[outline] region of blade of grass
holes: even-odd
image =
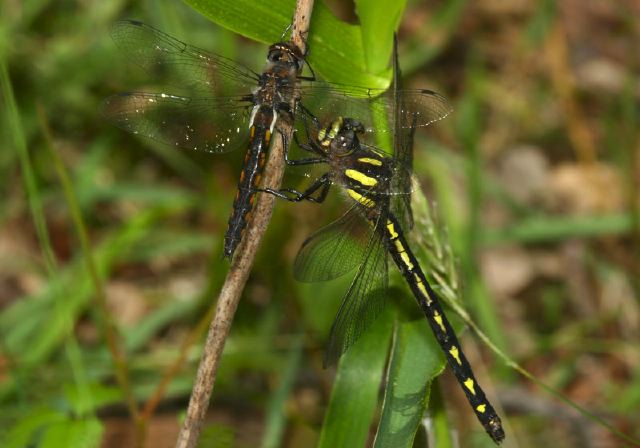
[[[392,313],[386,310],[376,321],[372,326],[341,358],[335,378],[330,400],[320,435],[319,448],[338,447],[358,447],[365,446],[369,435],[369,430],[377,404],[378,393],[385,363],[388,352],[388,346],[391,336]]]
[[[514,225],[498,229],[485,229],[480,239],[483,245],[491,246],[503,244],[522,243],[541,243],[566,240],[568,238],[587,238],[608,235],[621,235],[630,234],[634,227],[634,216],[630,213],[588,216],[563,216],[559,217],[547,216],[540,216],[521,221]]]
[[[416,433],[429,400],[429,393],[433,378],[440,374],[444,369],[446,361],[442,355],[440,347],[432,336],[425,320],[421,319],[411,322],[403,322],[396,325],[392,348],[390,361],[385,382],[386,387],[381,419],[377,430],[374,447],[379,448],[391,448],[412,447]],[[402,297],[403,300],[412,301],[412,297]]]
[[[275,448],[283,445],[283,436],[287,420],[287,416],[285,406],[286,400],[290,395],[296,380],[302,356],[304,338],[302,334],[298,334],[292,338],[286,363],[280,371],[281,373],[279,385],[270,398],[267,410],[267,415],[262,443],[262,448]]]
[[[43,252],[48,277],[54,286],[60,286],[57,281],[58,271],[57,263],[46,224],[40,193],[25,141],[21,120],[10,77],[4,59],[0,61],[0,80],[1,88],[5,101],[12,139],[18,153],[29,205],[40,247]],[[79,347],[73,332],[73,321],[70,315],[65,312],[63,302],[65,294],[63,289],[56,288],[54,296],[55,320],[61,324],[65,342],[64,346],[67,359],[71,367],[73,378],[80,394],[81,400],[84,405],[80,407],[91,411],[87,413],[92,416],[91,396],[88,389],[86,372]],[[35,364],[31,368],[36,368]]]
[[[98,273],[94,259],[94,255],[75,193],[66,170],[55,149],[52,135],[47,123],[46,114],[42,106],[38,105],[38,114],[45,137],[50,156],[59,179],[63,187],[65,198],[71,214],[81,246],[82,257],[94,287],[95,296],[103,321],[98,323],[102,330],[114,363],[116,378],[123,391],[129,413],[136,423],[139,417],[139,411],[131,387],[128,371],[126,356],[121,344],[114,320],[109,309],[102,279]]]
[[[447,416],[446,409],[439,382],[431,387],[431,399],[429,405],[429,410],[431,421],[432,434],[430,434],[430,442],[432,439],[434,448],[452,448],[456,446],[453,441],[452,437],[451,424]]]
[[[393,35],[398,27],[406,5],[406,0],[400,0],[393,2],[389,2],[385,0],[358,0],[355,2],[357,15],[359,19],[366,67],[369,72],[374,73],[381,73],[388,69],[388,62],[392,51]]]

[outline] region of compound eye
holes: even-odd
[[[275,51],[272,51],[269,55],[269,60],[272,62],[276,62],[282,59],[282,51],[278,50]]]

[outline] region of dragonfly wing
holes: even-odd
[[[386,90],[360,87],[344,86],[335,84],[314,82],[315,83],[304,83],[299,87],[302,101],[306,108],[311,111],[324,123],[338,116],[355,118],[361,121],[366,126],[370,126],[368,132],[384,132],[386,129],[375,129],[374,125],[384,118],[389,123],[393,123],[396,99],[389,96]],[[397,91],[396,96],[403,106],[403,113],[407,112],[416,115],[415,126],[411,121],[401,120],[401,126],[407,127],[414,126],[418,127],[427,126],[446,117],[452,110],[450,103],[441,95],[430,90],[422,89],[407,89]]]
[[[392,85],[390,91],[394,103],[393,116],[393,154],[396,161],[396,171],[392,178],[390,190],[395,191],[412,192],[414,184],[412,175],[413,167],[413,147],[415,132],[419,116],[417,111],[412,110],[407,102],[412,96],[404,95],[402,73],[399,65],[397,36],[394,34],[393,53],[393,72]],[[397,217],[405,230],[413,228],[413,219],[410,194],[392,198],[390,205],[392,213]],[[450,106],[444,101],[435,101],[442,98],[437,93],[432,102],[435,110],[434,119],[440,115],[444,116],[450,112]]]
[[[151,76],[164,80],[171,85],[209,96],[226,95],[241,88],[248,92],[258,84],[259,75],[232,60],[185,43],[157,29],[138,21],[124,20],[115,23],[111,33],[113,40],[131,62],[139,66]]]
[[[341,355],[349,349],[371,325],[381,313],[384,307],[387,290],[388,276],[387,256],[381,233],[375,229],[371,234],[365,256],[350,287],[342,301],[336,318],[332,326],[328,348],[326,352],[324,362],[325,366],[336,364]]]
[[[130,133],[147,137],[175,147],[218,153],[223,153],[235,149],[248,140],[249,109],[253,104],[245,97],[190,98],[160,93],[123,93],[106,98],[101,111],[107,120]]]
[[[354,205],[340,218],[319,230],[305,241],[298,253],[294,265],[294,276],[297,280],[306,282],[325,281],[337,278],[356,268],[362,260],[365,253],[367,241],[366,237],[370,231],[367,227],[367,223]]]

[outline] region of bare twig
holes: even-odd
[[[251,269],[257,250],[271,217],[275,198],[274,196],[264,194],[259,196],[253,217],[244,234],[243,242],[234,258],[217,301],[216,311],[210,326],[185,419],[176,443],[176,448],[192,448],[196,446],[209,403],[222,353],[240,297]],[[275,133],[268,163],[265,172],[263,187],[278,189],[281,183],[284,170],[283,134],[287,136],[287,141],[291,141],[293,129],[291,123],[284,123],[280,119],[278,127],[282,133]],[[306,42],[313,5],[313,0],[298,0],[294,14],[291,41],[304,55],[306,48]]]

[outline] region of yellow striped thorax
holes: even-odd
[[[383,162],[379,159],[368,157],[362,157],[357,159],[358,162],[363,163],[364,163],[379,167],[382,166]]]
[[[354,169],[346,169],[344,173],[349,178],[356,181],[365,187],[372,187],[377,185],[378,181],[374,178]]]

